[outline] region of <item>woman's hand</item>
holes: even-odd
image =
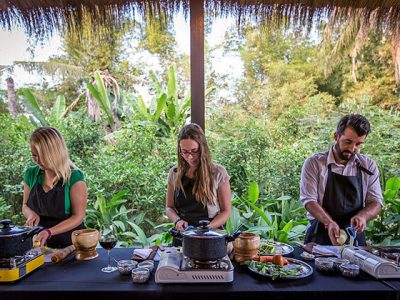
[[[39,215],[34,212],[34,211],[25,205],[23,208],[23,213],[27,219],[26,221],[26,225],[31,226],[37,226],[39,223],[40,219]]]
[[[188,228],[188,222],[182,219],[180,220],[177,222],[176,221],[175,228],[178,229],[180,231],[184,231],[187,226]]]
[[[40,246],[44,246],[46,242],[50,237],[50,231],[48,230],[44,230],[39,233],[38,233],[36,237],[36,241],[39,245]]]

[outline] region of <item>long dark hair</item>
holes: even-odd
[[[181,155],[180,142],[183,140],[188,139],[196,141],[199,146],[199,151],[198,155],[199,163],[194,175],[194,181],[193,194],[197,200],[205,206],[208,204],[211,205],[216,205],[216,196],[214,190],[214,184],[213,175],[215,167],[212,161],[211,155],[205,136],[204,132],[200,126],[192,122],[191,124],[185,125],[180,131],[178,139],[178,166],[175,186],[177,186],[183,191],[182,179],[189,169],[189,165]]]

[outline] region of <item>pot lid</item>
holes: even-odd
[[[204,221],[199,221],[200,226],[189,230],[186,230],[180,234],[187,237],[212,238],[221,238],[226,236],[226,235],[225,231],[217,229],[211,229],[207,226],[210,222],[207,220],[202,220]]]
[[[16,226],[12,225],[12,221],[10,219],[0,220],[0,237],[2,236],[6,236],[19,234],[30,231],[31,228],[26,226]]]

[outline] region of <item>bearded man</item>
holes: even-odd
[[[310,222],[306,232],[305,243],[312,242],[323,245],[338,245],[339,230],[351,226],[357,234],[356,240],[359,246],[366,246],[365,229],[368,221],[374,218],[380,213],[383,204],[377,164],[370,158],[359,153],[361,147],[370,131],[370,123],[364,116],[357,114],[352,114],[341,117],[334,135],[335,145],[327,152],[314,154],[305,161],[302,171],[300,187],[300,199],[308,212],[307,216]]]

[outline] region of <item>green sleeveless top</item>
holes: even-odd
[[[73,169],[71,175],[70,180],[64,184],[65,214],[67,215],[71,215],[70,189],[76,182],[80,181],[84,181],[84,175],[82,171],[78,169]],[[35,165],[28,168],[24,174],[24,180],[31,190],[38,181],[43,187],[44,177],[44,171],[40,169],[39,165]]]

